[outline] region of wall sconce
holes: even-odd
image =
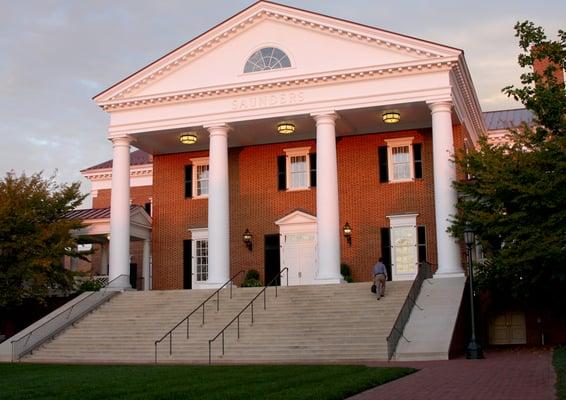
[[[389,111],[382,114],[382,118],[385,123],[391,124],[400,122],[400,113],[391,111]]]
[[[352,229],[348,222],[346,222],[346,223],[343,227],[343,234],[346,239],[349,246],[351,246],[352,240],[351,236],[352,234]]]
[[[198,139],[196,135],[192,133],[186,133],[179,136],[179,140],[182,144],[191,145],[196,143]]]
[[[277,129],[278,133],[284,135],[289,135],[294,133],[296,128],[294,122],[284,121],[279,123],[278,122]]]
[[[252,237],[253,237],[249,230],[250,229],[246,229],[242,236],[244,242],[246,246],[249,251],[252,251]]]

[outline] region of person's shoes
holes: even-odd
[[[380,297],[380,298],[385,296],[383,295],[383,293]]]
[[[380,300],[381,297],[377,297],[376,300]]]

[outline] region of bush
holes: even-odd
[[[86,280],[81,283],[78,289],[79,292],[92,291],[99,291],[102,287],[103,289],[104,285],[101,281],[95,280]]]
[[[260,276],[258,271],[254,269],[251,269],[246,272],[245,278],[241,285],[243,287],[259,287],[263,286],[262,282],[259,280]]]
[[[349,265],[345,263],[341,263],[340,268],[340,272],[346,282],[350,283],[353,282],[353,278],[351,274],[351,269]]]

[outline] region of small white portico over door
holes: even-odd
[[[318,272],[316,256],[317,234],[317,222],[316,217],[304,212],[297,210],[278,220],[274,223],[279,226],[280,234],[280,251],[281,269],[287,267],[288,271],[289,285],[300,285],[317,284],[316,279]],[[284,273],[281,279],[285,279]]]

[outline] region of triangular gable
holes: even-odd
[[[241,12],[98,95],[94,99],[101,105],[127,99],[137,98],[141,99],[163,94],[180,95],[185,92],[204,87],[223,93],[233,83],[239,84],[281,78],[315,75],[319,72],[335,71],[340,73],[356,67],[379,66],[387,68],[452,59],[456,60],[461,50],[310,12],[264,1],[260,1]],[[268,73],[242,74],[246,59],[257,49],[270,44],[287,52],[295,66],[289,69],[273,70]],[[296,43],[309,44],[299,48]]]
[[[318,222],[315,216],[299,210],[296,210],[276,221],[275,224],[279,226],[284,225],[297,224],[314,223]]]

